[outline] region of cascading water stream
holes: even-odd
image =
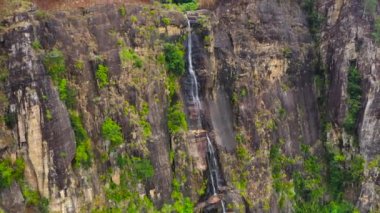
[[[187,54],[188,58],[188,70],[191,77],[191,96],[193,104],[195,104],[197,116],[197,126],[201,128],[201,112],[202,108],[201,103],[199,97],[199,89],[197,77],[193,68],[192,53],[192,32],[191,25],[190,21],[188,17],[186,17],[188,26],[187,31],[188,29],[188,50]],[[214,197],[217,193],[219,182],[219,170],[216,158],[215,150],[211,141],[207,133],[206,135],[207,141],[207,160],[209,172],[209,177],[211,184],[211,193]],[[224,201],[221,199],[221,204],[223,213],[226,213]]]

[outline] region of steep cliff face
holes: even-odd
[[[210,10],[201,10],[185,14],[166,5],[156,4],[139,5],[135,4],[106,5],[55,12],[46,12],[32,8],[0,21],[0,152],[2,160],[0,166],[0,207],[8,212],[38,211],[67,212],[119,210],[130,212],[151,212],[160,210],[164,212],[221,212],[225,211],[244,212],[352,212],[356,208],[362,212],[375,212],[379,210],[379,157],[380,149],[378,45],[373,38],[375,17],[367,11],[363,3],[337,0],[317,1],[300,1],[222,0],[207,6]],[[189,72],[191,60],[195,76]],[[199,99],[195,101],[195,90]],[[7,181],[10,176],[15,180]]]

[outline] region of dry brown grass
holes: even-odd
[[[150,0],[48,0],[50,1],[44,0],[33,0],[38,6],[39,8],[47,10],[67,9],[74,8],[86,7],[103,4],[113,4],[132,3],[139,3],[146,4],[150,2]]]
[[[216,6],[217,0],[199,0],[200,9],[201,8],[209,9],[214,8],[215,4]]]

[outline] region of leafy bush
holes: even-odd
[[[44,197],[40,196],[40,195],[38,192],[31,189],[24,183],[22,184],[21,185],[21,190],[24,198],[27,205],[31,206],[35,206],[38,207],[40,213],[48,213],[49,200]]]
[[[192,1],[181,2],[180,1],[178,5],[179,7],[179,8],[182,12],[193,11],[197,10],[199,7],[198,1],[190,0]]]
[[[141,58],[136,54],[134,50],[124,47],[120,50],[119,55],[122,65],[123,69],[124,68],[127,66],[128,62],[132,62],[134,67],[141,68],[142,68],[143,64],[143,62]]]
[[[185,67],[184,54],[185,56],[183,45],[179,44],[175,44],[168,43],[164,44],[164,49],[166,65],[169,72],[177,76],[181,76],[185,71]]]
[[[343,125],[346,131],[351,134],[355,134],[355,129],[359,114],[361,106],[362,89],[361,88],[361,79],[360,74],[357,68],[351,66],[348,72],[348,79],[347,90],[348,96],[349,96],[347,101],[348,107],[348,111],[345,119]]]
[[[123,143],[124,140],[122,130],[120,126],[114,121],[110,118],[106,118],[102,126],[102,130],[101,130],[103,138],[110,141],[112,146],[117,146]]]
[[[98,82],[98,85],[100,89],[108,85],[109,83],[109,75],[108,77],[109,71],[107,70],[109,70],[107,66],[100,64],[98,67],[97,72],[96,70],[96,75],[95,75]]]
[[[165,25],[163,26],[167,26],[171,24],[171,19],[166,17],[164,17],[161,19],[163,24]]]
[[[53,50],[47,53],[44,58],[44,63],[47,70],[50,75],[55,83],[59,83],[58,82],[62,77],[63,79],[63,75],[66,69],[65,62],[65,60],[62,52],[56,49],[53,49]]]
[[[77,94],[76,90],[70,88],[66,79],[60,79],[58,85],[58,90],[60,99],[65,103],[68,108],[74,108],[74,107],[76,103],[76,94]]]
[[[136,16],[132,15],[130,18],[130,20],[133,24],[136,23],[137,23],[138,19]]]
[[[0,189],[2,189],[10,187],[14,181],[18,181],[22,179],[23,177],[25,166],[23,159],[19,158],[18,158],[13,164],[10,159],[4,159],[0,161]]]
[[[178,103],[175,104],[169,107],[168,114],[168,125],[169,131],[172,135],[173,134],[177,133],[181,131],[187,130],[188,126],[187,125],[186,117],[183,111],[182,110],[182,106]]]
[[[42,46],[39,40],[35,39],[32,43],[32,48],[36,50],[38,50],[42,49]]]
[[[320,29],[320,27],[323,21],[323,18],[316,9],[316,0],[304,0],[302,6],[305,11],[307,15],[307,20],[309,25],[309,29],[315,40],[317,38],[316,35],[319,31]]]
[[[80,59],[75,61],[75,66],[74,64],[75,69],[80,70],[78,71],[83,71],[84,67],[84,61]]]
[[[70,118],[72,127],[74,131],[76,142],[77,147],[76,149],[75,162],[76,166],[80,166],[81,165],[85,167],[85,168],[89,168],[90,167],[92,162],[91,143],[90,138],[87,133],[87,132],[83,126],[81,119],[78,113],[74,111],[70,111]]]
[[[119,14],[123,17],[127,16],[126,15],[126,9],[124,5],[120,7],[119,10]]]

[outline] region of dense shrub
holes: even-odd
[[[168,125],[169,131],[172,135],[173,134],[177,133],[181,131],[187,130],[188,126],[187,125],[186,117],[183,111],[182,110],[182,106],[178,103],[175,104],[169,107],[168,114]]]
[[[50,75],[55,83],[57,84],[59,80],[63,78],[63,75],[66,69],[65,62],[65,60],[62,52],[56,49],[53,49],[53,50],[47,53],[44,58],[44,63],[47,70]]]
[[[66,79],[60,79],[58,83],[58,90],[60,98],[66,105],[69,108],[74,108],[74,107],[76,103],[76,91],[73,89],[69,87],[68,82]]]
[[[100,88],[102,88],[108,85],[109,83],[109,68],[107,66],[100,64],[98,67],[97,72],[96,70],[96,75],[95,75],[98,82],[99,89]]]
[[[122,130],[120,126],[114,121],[110,118],[106,118],[102,126],[102,130],[101,130],[103,138],[110,141],[112,146],[117,146],[123,143],[124,140]]]
[[[91,144],[90,138],[87,133],[87,132],[83,126],[81,119],[78,113],[74,111],[70,111],[70,116],[71,124],[75,134],[76,144],[76,146],[75,165],[78,166],[82,165],[83,167],[87,168],[91,166],[92,159]]]
[[[25,166],[24,161],[20,158],[18,158],[13,164],[10,159],[4,159],[0,161],[0,189],[6,188],[11,186],[11,184],[15,181],[21,180],[23,177],[24,170]]]
[[[185,66],[184,55],[185,55],[183,46],[181,44],[177,44],[167,43],[164,46],[165,60],[167,68],[169,72],[176,75],[177,76],[181,76],[185,71]]]
[[[347,132],[354,135],[355,133],[355,129],[361,107],[361,100],[362,94],[361,83],[361,79],[360,74],[357,68],[351,66],[348,72],[347,89],[348,96],[347,103],[347,109],[348,109],[344,122],[343,126]]]

